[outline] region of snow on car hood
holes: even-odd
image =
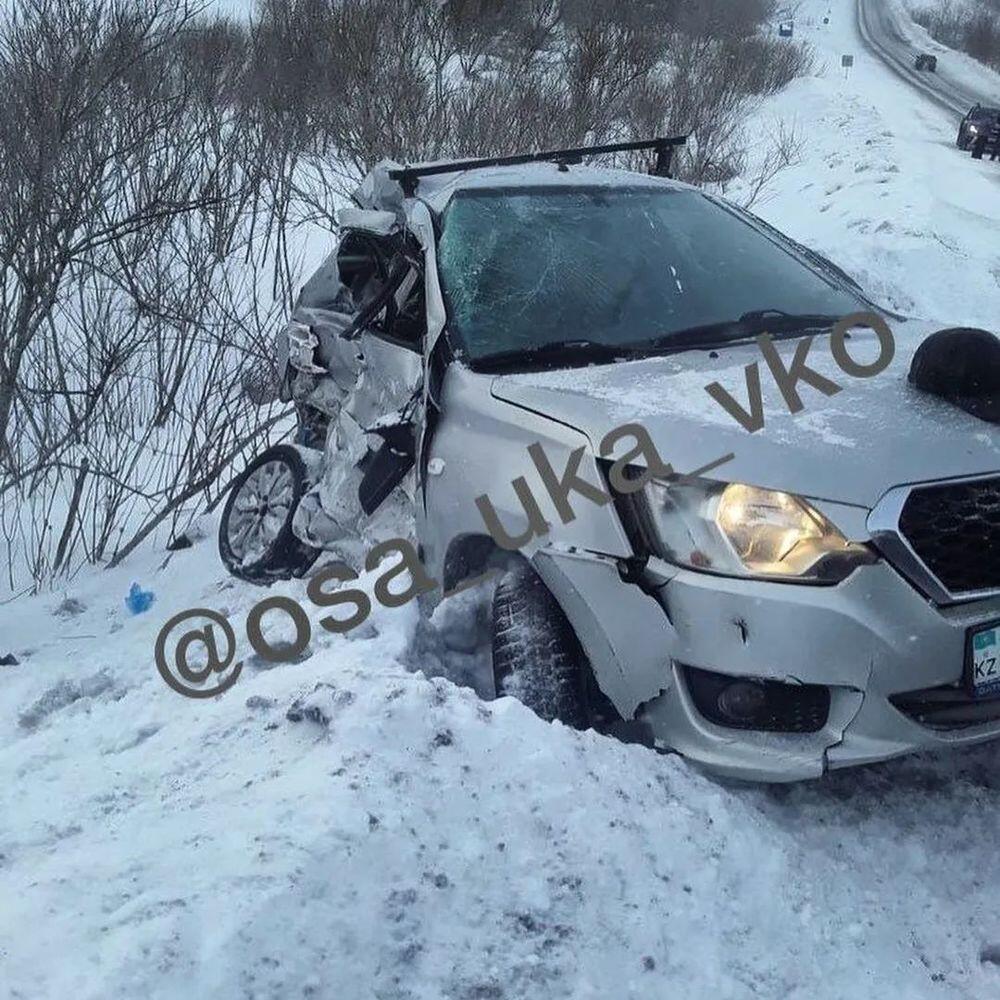
[[[797,385],[805,408],[793,416],[788,409],[755,343],[718,350],[715,359],[705,350],[612,365],[498,376],[492,384],[493,396],[583,431],[596,449],[606,433],[626,423],[640,423],[647,429],[662,458],[680,472],[696,470],[731,452],[736,457],[712,475],[726,481],[737,481],[870,508],[889,489],[897,485],[1000,471],[1000,430],[939,399],[916,390],[906,380],[914,349],[937,327],[924,323],[893,324],[898,352],[887,370],[869,379],[852,378],[839,370],[829,354],[827,335],[816,336],[808,358],[809,365],[842,386],[842,392],[828,398],[802,381]],[[705,385],[718,380],[742,406],[748,406],[744,366],[759,362],[764,401],[765,427],[750,434],[705,391]],[[849,347],[859,362],[870,363],[878,354],[875,336],[866,331],[854,331]],[[796,340],[776,345],[788,365]]]

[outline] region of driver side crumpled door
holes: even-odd
[[[346,556],[364,534],[398,533],[399,518],[406,515],[412,502],[414,456],[423,371],[421,347],[422,283],[417,268],[398,253],[378,273],[360,282],[343,261],[336,278],[344,290],[334,310],[301,304],[293,316],[315,337],[314,357],[324,374],[312,373],[313,385],[306,399],[321,406],[329,418],[319,480],[302,501],[295,519],[295,533],[317,548],[338,549]],[[348,304],[350,312],[339,311]]]

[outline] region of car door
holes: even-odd
[[[349,335],[356,336],[359,350],[359,374],[353,390],[344,405],[341,419],[348,425],[341,428],[346,440],[353,442],[357,472],[357,496],[363,519],[371,517],[392,494],[412,480],[420,415],[420,391],[423,375],[423,285],[419,255],[407,246],[405,238],[397,234],[390,238],[354,241],[372,255],[369,263],[361,265],[370,271],[358,303],[364,322]]]

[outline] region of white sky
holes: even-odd
[[[255,0],[207,0],[209,7],[220,10],[232,15],[248,15],[254,7]],[[0,12],[15,9],[20,0],[0,0]]]
[[[254,0],[212,0],[211,5],[212,7],[232,15],[245,15],[252,11],[254,4]]]

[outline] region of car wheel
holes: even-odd
[[[224,509],[219,530],[219,553],[228,570],[235,576],[253,583],[263,584],[300,575],[313,564],[320,552],[300,540],[292,532],[292,521],[297,507],[308,486],[305,463],[297,450],[289,445],[278,445],[269,449],[254,460],[235,482]]]
[[[539,576],[525,563],[505,574],[497,586],[493,601],[493,673],[497,696],[508,695],[515,697],[546,721],[559,720],[572,728],[585,729],[589,723],[587,688],[589,665],[568,619]]]

